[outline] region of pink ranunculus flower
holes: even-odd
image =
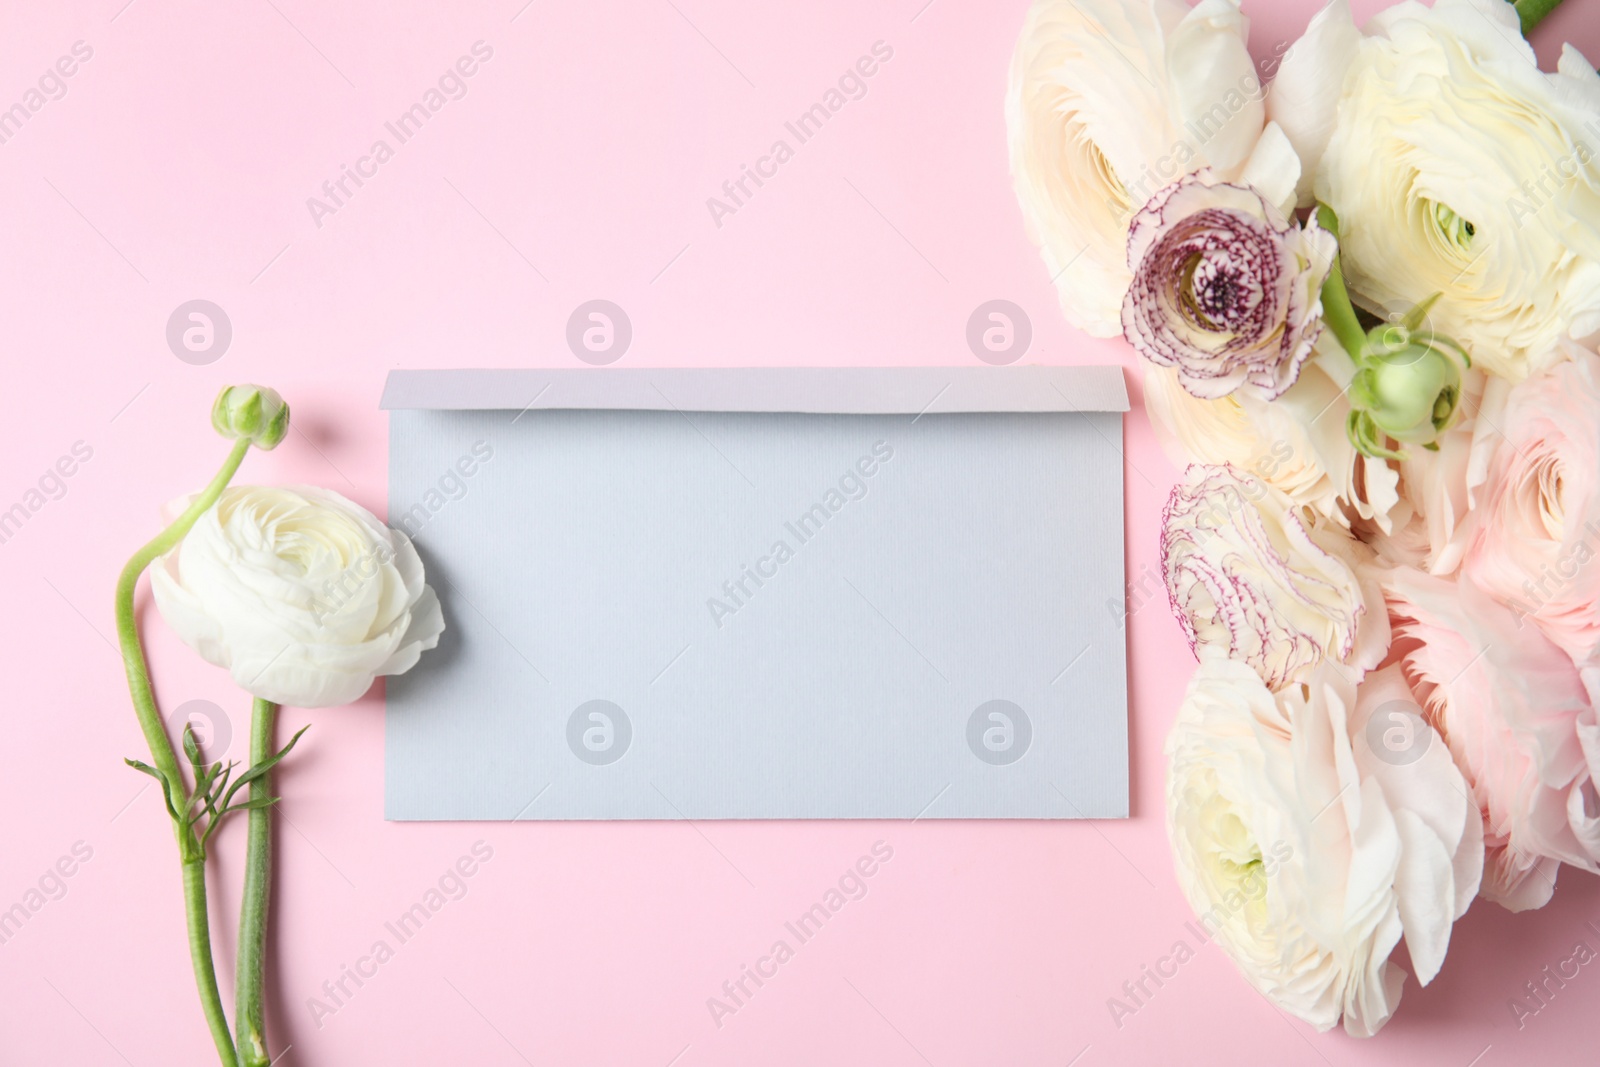
[[[1600,667],[1600,481],[1600,356],[1571,346],[1568,361],[1513,388],[1501,424],[1505,436],[1492,461],[1463,565],[1465,574],[1516,612],[1520,621],[1529,617],[1582,667]]]
[[[1198,658],[1217,653],[1250,666],[1274,692],[1302,682],[1327,659],[1352,667],[1352,679],[1381,662],[1390,643],[1381,590],[1360,566],[1362,548],[1342,529],[1310,524],[1288,497],[1262,480],[1232,467],[1194,465],[1174,488],[1164,513],[1161,547],[1162,570],[1174,613]]]
[[[1289,221],[1253,187],[1220,182],[1212,173],[1205,171],[1182,178],[1155,195],[1134,218],[1128,240],[1128,265],[1134,276],[1123,303],[1122,320],[1125,338],[1154,364],[1177,368],[1180,383],[1197,398],[1216,399],[1239,390],[1263,400],[1273,400],[1293,386],[1322,329],[1321,289],[1337,250],[1337,240],[1312,219],[1303,227]]]
[[[1465,579],[1450,581],[1403,567],[1384,574],[1399,660],[1429,723],[1443,736],[1483,816],[1486,853],[1481,895],[1514,911],[1544,906],[1553,894],[1557,867],[1562,861],[1600,874],[1600,801],[1594,782],[1600,755],[1594,709],[1578,671],[1568,656],[1533,626],[1520,626],[1516,614]]]

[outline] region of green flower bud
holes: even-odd
[[[1347,391],[1352,406],[1346,429],[1352,444],[1363,454],[1390,459],[1406,459],[1406,453],[1389,447],[1384,439],[1436,449],[1438,437],[1458,420],[1463,368],[1471,365],[1469,356],[1455,341],[1420,327],[1432,298],[1412,310],[1401,322],[1377,326],[1369,331],[1356,362],[1357,369]]]
[[[213,405],[212,420],[217,432],[227,438],[247,438],[257,447],[267,451],[275,448],[286,436],[290,415],[289,407],[275,390],[254,385],[224,387]]]

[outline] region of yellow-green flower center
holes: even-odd
[[[1440,235],[1448,244],[1464,252],[1469,248],[1476,232],[1476,227],[1471,221],[1463,218],[1447,205],[1439,202],[1430,202],[1432,220]]]

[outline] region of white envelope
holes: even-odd
[[[387,686],[386,817],[399,820],[536,819],[1017,818],[1126,817],[1128,805],[1121,416],[1128,404],[1118,367],[857,369],[393,371],[382,402],[391,413],[390,523],[415,539],[448,620],[441,646]]]

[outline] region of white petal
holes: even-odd
[[[174,550],[155,562],[150,569],[151,588],[157,608],[163,619],[181,639],[212,665],[224,667],[228,666],[228,655],[222,630],[206,611],[198,598],[183,585],[178,574],[179,550]]]
[[[1240,12],[1238,0],[1202,0],[1178,23],[1167,43],[1167,70],[1175,88],[1180,122],[1192,135],[1196,129],[1207,132],[1201,148],[1207,160],[1226,176],[1235,175],[1246,160],[1261,131],[1265,113],[1254,65],[1245,45],[1248,23]]]
[[[1287,51],[1269,92],[1266,108],[1266,117],[1279,125],[1300,157],[1301,167],[1296,190],[1301,206],[1312,203],[1312,184],[1317,167],[1332,134],[1345,75],[1359,48],[1361,36],[1353,21],[1347,0],[1333,0],[1312,19],[1304,35]]]
[[[1294,147],[1280,125],[1270,121],[1263,130],[1260,138],[1245,163],[1239,180],[1257,189],[1265,199],[1276,206],[1287,217],[1296,208],[1298,192],[1302,177],[1302,163]]]
[[[1522,866],[1508,847],[1486,849],[1486,860],[1480,896],[1513,912],[1542,908],[1553,898],[1559,861],[1544,856],[1530,867]]]
[[[436,647],[445,628],[445,623],[440,603],[433,589],[425,586],[418,601],[412,608],[410,621],[397,649],[376,672],[380,676],[406,673],[417,662],[422,652]]]
[[[1396,824],[1403,846],[1402,860],[1395,876],[1395,888],[1407,946],[1418,981],[1425,986],[1436,976],[1448,949],[1455,904],[1454,873],[1452,859],[1444,844],[1413,812],[1403,809],[1396,812]]]

